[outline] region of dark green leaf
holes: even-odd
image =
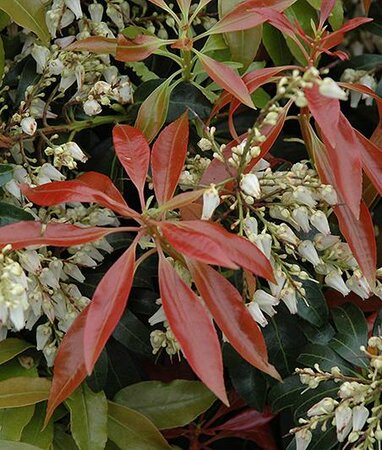
[[[115,403],[109,402],[109,409],[108,432],[109,438],[122,450],[171,450],[170,446],[150,420],[138,412],[121,405]]]
[[[84,383],[65,401],[71,413],[71,429],[73,437],[80,450],[103,450],[107,440],[107,403],[106,398],[103,392],[98,393],[94,393]]]
[[[48,379],[44,378],[15,377],[0,382],[0,408],[5,408],[20,407],[37,403],[48,399],[51,383]]]
[[[271,388],[268,398],[271,404],[272,410],[275,413],[279,412],[287,408],[291,408],[295,403],[296,398],[302,394],[300,393],[306,389],[306,387],[300,381],[299,377],[295,375],[284,379],[282,383],[278,383]]]
[[[323,326],[328,320],[328,309],[325,298],[318,284],[311,281],[304,281],[303,284],[306,294],[304,298],[299,297],[298,302],[298,315],[307,321],[311,324],[318,327]]]
[[[296,325],[296,319],[281,304],[277,311],[279,312],[273,318],[269,320],[269,324],[264,328],[263,332],[267,345],[270,362],[275,366],[282,376],[287,376],[296,368],[296,360],[306,342],[305,337],[301,331]]]
[[[359,367],[368,367],[368,360],[365,355],[360,349],[359,342],[350,335],[346,334],[338,333],[333,338],[330,343],[330,347],[343,358],[347,361]]]
[[[0,365],[10,360],[24,351],[29,348],[34,346],[31,344],[16,338],[8,338],[0,342]]]
[[[23,430],[21,438],[21,441],[27,443],[34,445],[44,450],[50,450],[53,439],[53,421],[50,421],[47,426],[43,429],[44,422],[46,411],[46,403],[40,403],[35,406],[35,412],[31,420]]]
[[[263,27],[263,43],[268,53],[275,65],[286,65],[290,63],[292,59],[292,56],[283,36],[281,32],[272,26],[266,23]]]
[[[16,358],[4,363],[0,367],[0,381],[2,381],[10,378],[21,377],[37,377],[38,375],[36,367],[26,368],[22,366],[19,362],[17,358]]]
[[[365,54],[357,56],[352,58],[348,61],[340,65],[341,72],[346,68],[353,68],[359,70],[373,70],[378,66],[382,64],[382,55],[378,54]]]
[[[113,337],[119,342],[130,350],[144,355],[151,356],[152,354],[152,349],[150,345],[150,334],[149,330],[130,310],[126,310],[113,333]]]
[[[12,179],[13,173],[13,168],[11,165],[5,164],[0,164],[0,187],[4,185]],[[0,52],[0,65],[1,63],[1,51],[2,47],[1,45]]]
[[[107,379],[108,371],[108,361],[107,352],[105,348],[97,361],[92,373],[87,379],[87,383],[93,391],[97,392],[102,391],[105,385]]]
[[[224,362],[227,367],[233,386],[243,400],[250,406],[260,411],[263,410],[265,404],[267,391],[266,381],[261,372],[244,360],[229,344],[224,345]]]
[[[54,450],[78,450],[78,448],[73,439],[71,435],[67,434],[64,430],[64,427],[60,426],[61,425],[56,425],[54,429],[54,435],[53,446]]]
[[[32,445],[19,442],[14,442],[6,440],[0,440],[0,448],[6,450],[42,450],[37,447]],[[69,449],[64,449],[67,450],[71,450]]]
[[[197,381],[176,380],[169,383],[165,383],[157,381],[150,381],[138,383],[127,387],[116,394],[114,401],[140,412],[147,417],[160,429],[169,429],[184,426],[188,424],[205,411],[213,404],[216,398],[202,383]]]
[[[175,87],[171,94],[168,112],[166,122],[171,122],[175,120],[188,109],[190,119],[195,117],[195,113],[202,119],[206,119],[210,114],[212,107],[211,103],[208,100],[197,88],[190,83],[182,82]]]
[[[15,441],[19,441],[24,427],[28,424],[32,417],[34,412],[34,405],[30,405],[20,408],[0,409],[0,439],[5,440]]]
[[[350,303],[348,303],[340,307],[335,308],[332,312],[334,322],[338,332],[344,334],[350,335],[354,340],[359,342],[359,346],[366,345],[367,341],[367,335],[368,331],[367,327],[367,323],[363,313],[358,307]]]
[[[315,344],[308,344],[303,350],[298,358],[299,367],[314,367],[314,364],[318,364],[320,368],[325,371],[330,371],[332,367],[336,366],[340,368],[343,374],[347,375],[356,373],[342,358],[329,347],[327,346]]]
[[[330,340],[334,337],[335,331],[333,327],[329,322],[325,323],[322,327],[318,328],[306,322],[304,322],[299,325],[310,343],[324,345],[328,344]]]
[[[0,79],[1,81],[4,71],[4,69],[5,55],[3,42],[0,36]]]
[[[0,202],[0,227],[3,226],[21,221],[30,220],[34,220],[33,216],[21,208],[15,206],[4,202]]]

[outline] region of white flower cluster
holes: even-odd
[[[343,72],[341,77],[341,81],[348,83],[358,83],[367,87],[372,90],[375,90],[377,87],[377,82],[374,75],[364,70],[356,70],[349,68]],[[365,104],[368,106],[371,106],[373,102],[373,98],[367,94],[363,94],[355,91],[350,91],[350,105],[352,108],[356,108],[361,100],[365,100]]]
[[[296,369],[302,383],[307,385],[309,389],[314,389],[322,382],[333,380],[340,385],[337,399],[326,397],[321,400],[310,408],[307,413],[308,419],[300,419],[301,426],[295,428],[290,432],[295,433],[297,450],[304,450],[308,448],[312,438],[311,431],[320,427],[323,432],[327,429],[328,423],[336,427],[337,439],[341,443],[347,441],[353,450],[373,450],[382,444],[382,431],[381,427],[382,415],[381,395],[382,391],[382,336],[372,336],[368,342],[368,349],[361,348],[370,362],[365,376],[351,377],[343,375],[338,367],[332,368],[331,372],[324,372],[315,364],[315,370],[307,368],[303,369]]]

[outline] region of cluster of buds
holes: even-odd
[[[209,165],[211,161],[209,158],[203,157],[199,155],[195,155],[194,157],[187,157],[184,169],[181,174],[179,184],[181,189],[189,189],[187,188],[198,186],[200,180],[203,174]]]
[[[57,169],[61,169],[62,167],[66,167],[73,171],[77,166],[77,161],[84,163],[87,161],[87,157],[80,148],[75,142],[68,142],[61,145],[46,148],[44,153],[48,156],[53,156],[53,164]]]
[[[354,377],[343,375],[338,367],[333,367],[330,372],[323,372],[316,363],[314,370],[307,368],[296,370],[300,377],[301,383],[307,385],[309,389],[315,389],[321,382],[334,381],[340,384],[337,399],[326,397],[322,399],[307,411],[307,419],[300,419],[300,426],[290,430],[296,437],[296,445],[298,450],[304,450],[308,448],[312,438],[312,431],[320,427],[323,432],[329,425],[336,426],[337,440],[341,443],[346,441],[354,450],[371,450],[377,448],[376,445],[380,446],[382,441],[382,431],[381,427],[382,415],[381,395],[382,391],[382,336],[372,336],[368,342],[368,349],[361,347],[369,362],[366,375]]]
[[[364,70],[357,70],[349,68],[343,72],[341,77],[341,81],[348,83],[357,83],[365,86],[374,91],[377,87],[377,82],[374,75]],[[361,100],[365,100],[365,104],[368,106],[371,106],[373,102],[373,98],[367,94],[363,94],[359,92],[354,91],[350,91],[350,105],[352,108],[356,108]]]
[[[110,70],[104,72],[104,76],[108,81],[99,81],[92,87],[87,95],[87,99],[83,102],[83,108],[85,113],[90,116],[99,115],[102,111],[102,106],[110,106],[113,101],[120,105],[124,105],[133,102],[133,94],[131,82],[127,76],[119,76]]]

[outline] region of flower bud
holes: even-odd
[[[328,77],[326,78],[325,78],[320,82],[319,89],[320,94],[326,97],[331,98],[342,100],[347,100],[347,95],[345,91],[341,89],[337,83],[332,79]]]
[[[305,428],[295,433],[296,441],[296,450],[306,450],[308,447],[312,439],[312,434],[310,430]]]
[[[98,3],[94,3],[90,5],[89,6],[89,10],[90,16],[92,21],[97,22],[101,22],[103,17],[104,9],[102,5]]]
[[[102,112],[102,108],[100,104],[95,100],[94,99],[92,100],[88,100],[84,103],[83,107],[85,114],[89,115],[90,116],[94,116],[99,114]]]
[[[253,319],[263,327],[267,325],[268,323],[267,319],[266,319],[261,310],[259,305],[255,302],[250,302],[248,305],[248,309]]]
[[[292,211],[292,216],[295,221],[301,228],[307,234],[310,230],[308,210],[305,206],[300,206],[298,207]]]
[[[80,148],[77,143],[73,142],[68,142],[64,144],[63,143],[62,148],[70,154],[74,159],[84,163],[86,162],[88,158],[87,157]]]
[[[201,219],[204,220],[209,220],[212,216],[215,210],[219,205],[220,203],[220,199],[219,194],[213,184],[209,189],[204,192],[203,197],[203,206]]]
[[[307,416],[310,417],[328,414],[330,414],[334,409],[338,403],[337,401],[330,397],[325,397],[316,404],[311,407],[307,412]]]
[[[326,215],[322,211],[318,210],[311,215],[310,220],[311,224],[320,232],[325,235],[329,235],[330,233],[330,229],[328,221]]]
[[[335,270],[332,270],[327,276],[326,274],[325,281],[326,285],[336,290],[342,294],[344,296],[348,295],[350,292],[349,288],[346,285],[343,279],[339,273]]]
[[[37,124],[36,120],[32,117],[25,117],[27,118],[22,119],[20,124],[23,132],[31,136],[33,136],[35,133],[37,129]]]
[[[312,242],[308,240],[306,240],[301,242],[298,246],[298,251],[300,255],[308,261],[314,266],[318,265],[320,263],[320,259],[316,250]]]

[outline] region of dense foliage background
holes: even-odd
[[[161,0],[0,0],[0,387],[0,449],[34,450],[289,449],[380,449],[382,440],[382,273],[381,266],[382,119],[382,4],[368,0],[229,0],[169,3]]]

